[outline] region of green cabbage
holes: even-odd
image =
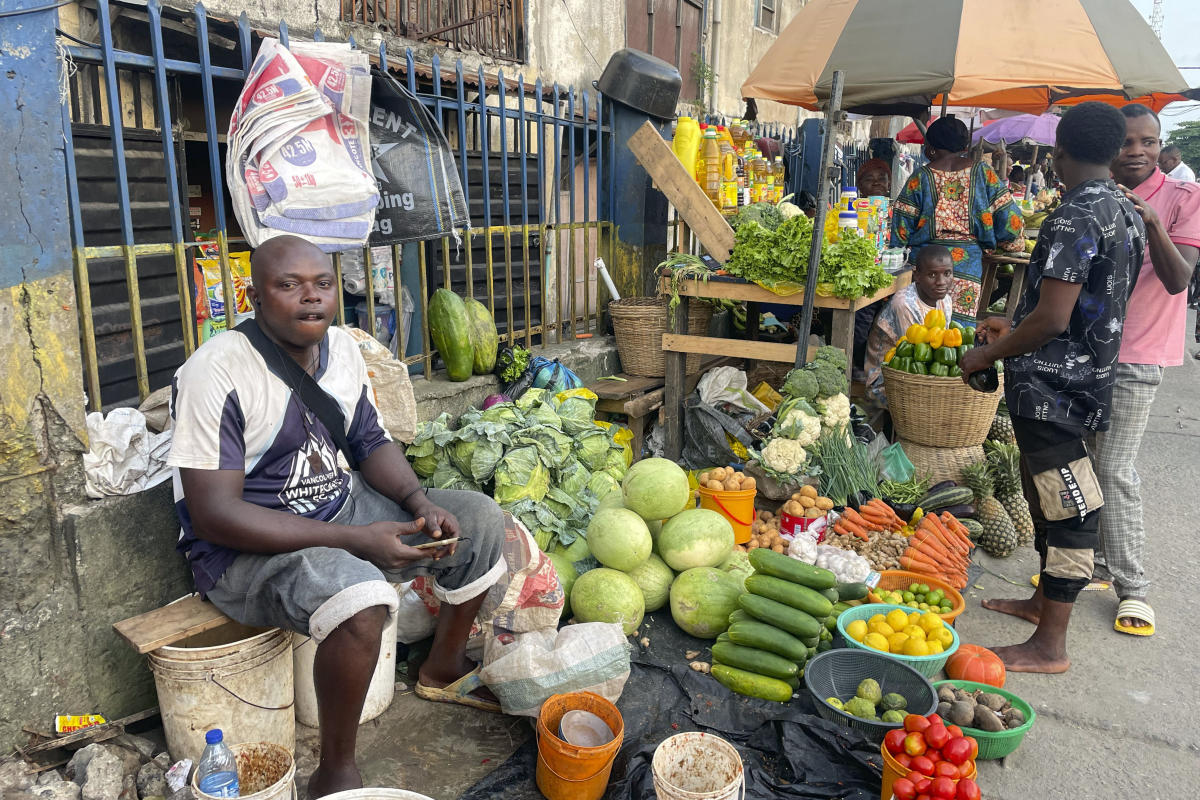
[[[494,473],[495,485],[494,497],[500,504],[511,503],[527,498],[539,503],[544,498],[549,488],[549,471],[543,463],[535,446],[523,446],[510,449],[500,461]]]
[[[608,452],[612,447],[611,440],[605,432],[591,424],[589,429],[577,434],[574,445],[576,457],[590,470],[595,471],[604,469],[607,464]]]
[[[516,399],[515,404],[519,410],[526,412],[548,400],[546,396],[546,390],[541,388],[529,388]]]
[[[518,446],[528,445],[535,447],[543,462],[549,467],[557,468],[565,464],[572,451],[573,439],[565,434],[549,426],[526,428],[517,432],[513,439],[513,445]]]
[[[515,404],[506,402],[497,404],[484,411],[480,415],[480,419],[484,421],[502,423],[510,428],[523,425],[523,416]]]
[[[411,461],[414,471],[423,478],[432,478],[439,464],[444,460],[444,449],[455,439],[456,433],[450,429],[451,420],[448,413],[443,413],[430,422],[421,423],[418,427],[413,440],[406,450],[406,454]]]
[[[577,497],[583,491],[591,477],[591,472],[572,455],[558,470],[555,476],[555,482],[557,486],[569,495]]]
[[[607,455],[603,471],[610,475],[619,482],[623,478],[628,469],[625,458],[625,451],[618,445],[609,449]]]
[[[431,482],[433,488],[450,490],[473,491],[480,492],[480,486],[465,476],[448,461],[441,461],[433,474]]]
[[[594,424],[595,412],[594,401],[583,397],[575,396],[569,396],[559,403],[556,410],[563,424],[563,430],[574,437],[590,429],[598,430]]]
[[[614,490],[620,491],[620,487],[618,481],[612,477],[609,473],[601,471],[594,473],[588,483],[587,488],[595,498],[601,499],[611,491]]]

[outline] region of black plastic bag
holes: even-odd
[[[733,452],[725,435],[727,433],[748,449],[754,446],[753,439],[738,419],[703,402],[698,393],[694,393],[684,402],[684,437],[682,459],[686,468],[696,469],[742,463],[746,460]],[[748,422],[752,417],[747,413],[740,416]]]

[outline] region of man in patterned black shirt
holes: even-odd
[[[1023,644],[995,649],[1010,671],[1062,673],[1067,670],[1066,633],[1073,602],[1092,576],[1102,497],[1084,440],[1091,432],[1106,430],[1127,302],[1144,259],[1145,229],[1138,212],[1110,178],[1109,167],[1125,140],[1125,120],[1117,108],[1095,102],[1081,104],[1065,114],[1058,128],[1054,165],[1067,187],[1060,206],[1044,222],[1027,270],[1026,287],[1015,312],[1012,332],[1003,320],[989,319],[980,325],[981,346],[967,352],[961,364],[964,379],[1000,359],[1005,359],[1005,396],[1022,456],[1023,489],[1034,519],[1042,570],[1037,590],[1029,600],[985,600],[987,608],[1020,617],[1038,625],[1030,639]]]

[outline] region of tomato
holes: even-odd
[[[941,751],[927,747],[926,751],[923,755],[928,758],[935,764],[943,760]]]
[[[941,749],[950,740],[950,736],[945,725],[933,724],[924,733],[925,740],[929,746],[935,749]]]
[[[906,769],[910,767],[912,757],[906,753],[902,752],[893,756],[894,760]]]
[[[921,756],[926,752],[927,748],[923,735],[920,733],[908,733],[904,740],[904,751],[911,756]]]
[[[959,774],[958,767],[954,764],[947,761],[935,762],[934,777],[947,777],[953,779],[959,778]]]
[[[892,789],[893,794],[896,800],[914,800],[917,793],[914,783],[905,778],[900,778],[893,782]]]
[[[894,755],[904,751],[904,744],[907,733],[902,729],[895,729],[887,732],[884,739],[884,744],[890,754]]]
[[[916,786],[918,793],[927,793],[930,789],[932,782],[930,778],[923,776],[921,776],[919,781],[916,784]]]
[[[959,726],[955,725],[946,726],[948,732],[952,738],[960,738],[964,735],[962,730]]]
[[[948,761],[955,765],[960,765],[971,760],[971,743],[962,737],[952,739],[943,746],[942,753],[944,758]]]
[[[925,718],[916,714],[907,714],[904,720],[904,728],[908,733],[918,732],[922,732],[930,726],[930,722]]]
[[[977,740],[973,737],[967,736],[963,738],[971,745],[970,758],[972,760],[977,757],[979,749]]]
[[[931,726],[936,725],[940,725],[945,726],[944,720],[938,714],[934,713],[925,718],[929,722]]]
[[[979,787],[975,781],[970,779],[961,779],[957,785],[955,800],[981,800],[981,792]]]
[[[937,800],[955,800],[956,788],[956,784],[952,779],[945,777],[934,778],[931,784],[930,791],[931,797]]]
[[[932,800],[931,795],[924,793],[918,794],[915,800]]]
[[[917,756],[912,759],[911,766],[913,769],[925,776],[930,777],[934,775],[934,763],[924,756]]]
[[[975,767],[975,763],[973,760],[969,760],[958,766],[959,778],[969,778]]]

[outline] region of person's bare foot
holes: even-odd
[[[363,784],[361,775],[354,763],[347,766],[331,766],[322,762],[310,777],[307,787],[308,797],[312,800],[337,792],[362,788]]]
[[[1065,653],[1042,647],[1032,639],[1022,644],[1017,645],[991,648],[1004,663],[1006,670],[1012,672],[1024,672],[1054,674],[1064,673],[1070,668],[1070,662]]]
[[[987,609],[1011,615],[1027,621],[1035,625],[1040,624],[1041,600],[1036,597],[1023,600],[1017,599],[986,599],[980,604]]]
[[[1135,617],[1119,617],[1117,621],[1121,626],[1136,628],[1151,627],[1151,624],[1145,620]],[[1130,599],[1131,600],[1137,600],[1142,602],[1146,602],[1144,597],[1136,598],[1122,598],[1122,600]]]
[[[418,680],[422,685],[433,688],[443,688],[453,683],[474,670],[477,665],[465,658],[451,669],[440,669],[427,660],[421,667],[418,673]],[[479,699],[498,703],[498,698],[486,687],[481,686],[469,694]]]

